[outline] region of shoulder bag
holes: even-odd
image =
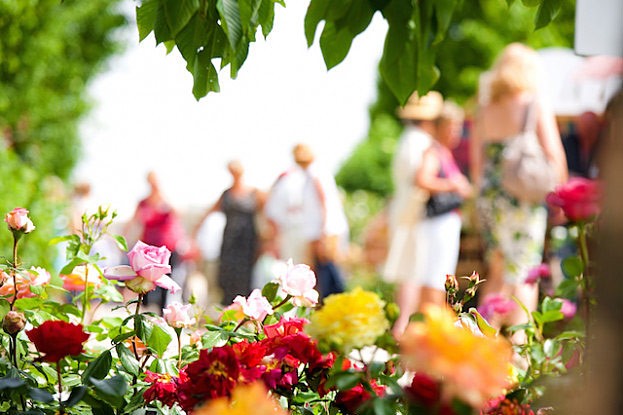
[[[426,204],[426,217],[435,217],[455,210],[461,207],[463,203],[463,197],[455,192],[439,192],[431,194]],[[438,176],[443,178],[447,176],[442,164],[439,171]]]
[[[543,203],[546,195],[553,190],[557,183],[556,174],[553,164],[548,160],[538,140],[535,127],[536,119],[535,102],[529,104],[527,108],[522,131],[508,140],[502,154],[501,183],[505,191],[519,200],[534,203]]]

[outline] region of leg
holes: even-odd
[[[514,285],[506,285],[505,290],[510,296],[514,296],[519,302],[531,312],[537,309],[538,305],[538,297],[539,293],[537,284],[531,284],[519,283]],[[526,323],[529,318],[521,307],[518,306],[506,316],[505,322],[510,326]],[[523,344],[527,340],[524,331],[518,331],[511,337],[511,341],[516,344]]]
[[[495,250],[490,253],[488,260],[488,272],[486,276],[481,276],[487,281],[479,287],[479,303],[489,294],[502,292],[504,287],[504,258],[500,250]]]
[[[422,287],[421,296],[421,300],[419,306],[419,311],[422,311],[424,306],[431,304],[438,306],[444,306],[446,303],[446,295],[445,291],[441,291],[437,289],[429,287]]]
[[[421,289],[419,284],[414,282],[407,281],[397,284],[396,301],[400,311],[399,317],[394,324],[392,331],[395,338],[400,338],[409,322],[409,318],[418,308],[420,297],[420,291]]]

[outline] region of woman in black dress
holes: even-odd
[[[256,214],[261,210],[264,197],[260,191],[245,184],[243,179],[244,171],[242,164],[238,161],[230,161],[227,166],[232,178],[232,185],[224,191],[216,203],[204,213],[195,227],[193,235],[197,234],[204,220],[213,212],[220,211],[225,215],[226,220],[219,259],[218,282],[222,292],[222,305],[229,305],[237,295],[248,296],[251,290],[251,282],[254,265],[258,255],[258,232],[256,226]]]

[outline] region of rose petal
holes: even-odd
[[[121,265],[119,266],[108,267],[104,269],[104,276],[108,279],[122,281],[126,281],[134,278],[138,275],[130,266],[126,265]]]
[[[173,279],[172,280],[169,276],[165,275],[156,280],[155,283],[157,286],[170,291],[173,294],[182,289],[181,288]]]

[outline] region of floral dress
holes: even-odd
[[[508,194],[503,188],[501,182],[501,170],[502,154],[505,146],[504,142],[485,143],[485,161],[483,182],[478,203],[478,209],[481,222],[483,226],[483,234],[487,255],[499,248],[505,260],[504,271],[504,278],[507,283],[516,284],[523,282],[527,276],[530,270],[541,263],[547,223],[547,210],[543,204],[535,204],[521,201]]]

